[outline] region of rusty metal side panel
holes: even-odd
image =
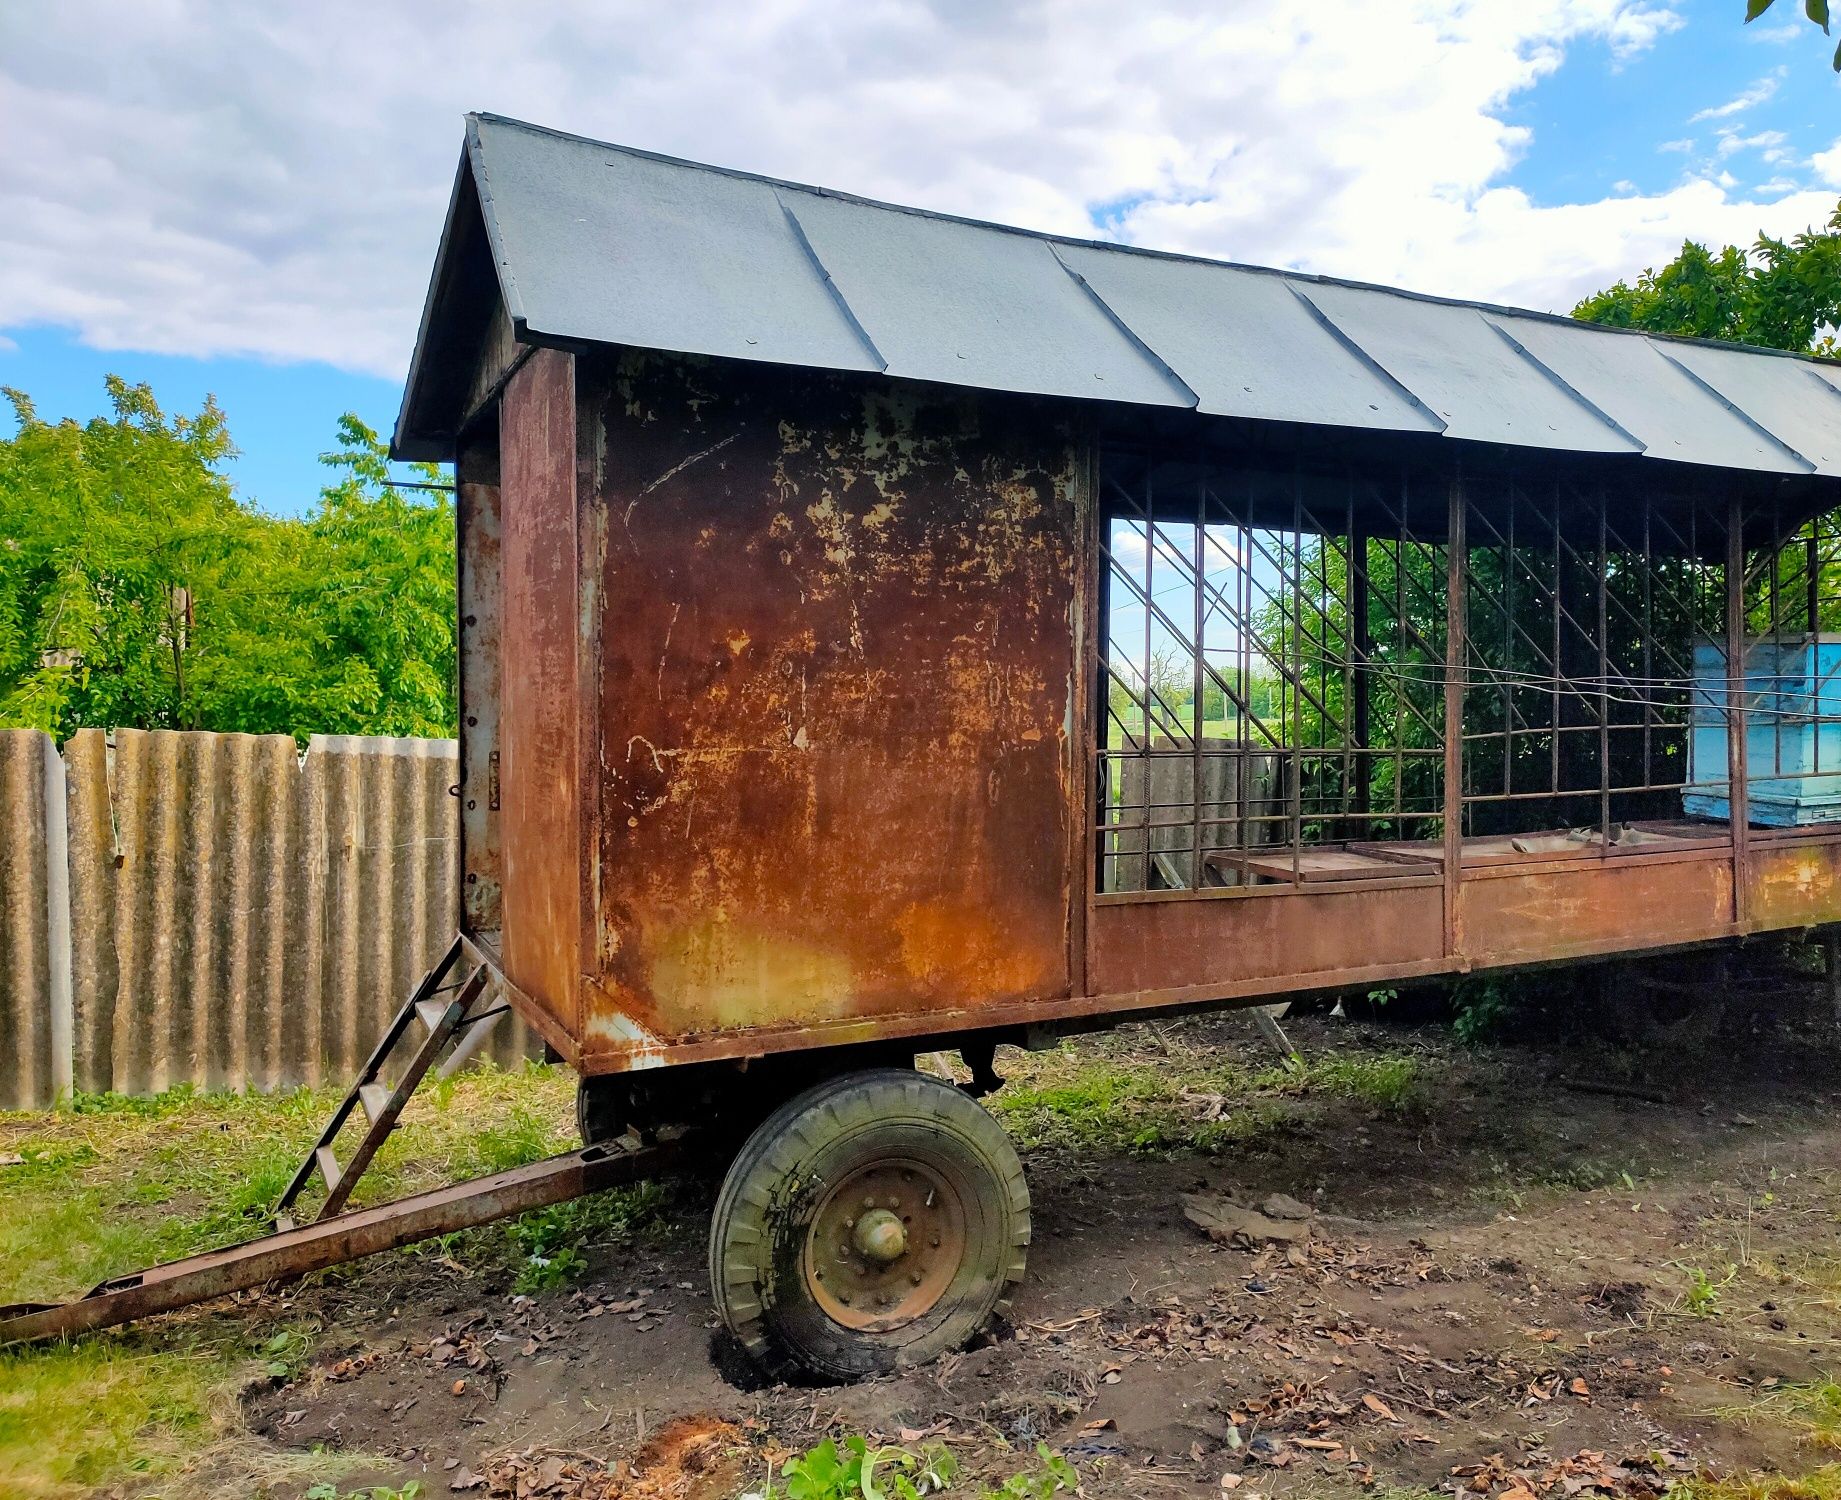
[[[502,599],[499,465],[495,431],[489,443],[465,438],[456,461],[456,499],[459,631],[459,754],[461,903],[464,925],[470,932],[498,931],[502,926],[502,851],[500,845],[499,772],[499,722],[502,691]]]
[[[590,987],[583,1039],[595,1069],[652,1062],[672,1044],[850,1019],[970,1011],[1069,994],[1070,904],[1085,895],[1069,878],[1077,756],[1070,739],[1075,673],[1076,447],[1063,421],[1035,402],[633,354],[607,371],[593,441],[605,533],[597,983]]]
[[[0,730],[0,1109],[46,1108],[71,1087],[72,994],[65,779],[63,765],[51,736],[34,730]]]
[[[510,981],[541,1005],[567,1035],[576,1036],[577,987],[581,972],[580,889],[586,875],[580,855],[580,809],[577,737],[584,707],[580,699],[574,359],[568,354],[544,349],[521,365],[506,384],[500,407],[502,634],[499,767],[503,885],[503,962]]]
[[[1760,842],[1750,846],[1748,925],[1756,931],[1841,923],[1841,844],[1828,842],[1776,845]]]
[[[1690,860],[1641,859],[1464,880],[1459,891],[1459,923],[1466,960],[1479,966],[1626,950],[1633,952],[1728,935],[1734,924],[1732,869],[1728,858]]]
[[[1097,994],[1218,988],[1224,993],[1244,992],[1247,985],[1270,980],[1275,990],[1310,988],[1334,972],[1423,964],[1438,960],[1442,950],[1442,898],[1438,885],[1430,884],[1250,897],[1207,897],[1096,905],[1088,915],[1088,987]]]

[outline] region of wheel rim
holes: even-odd
[[[925,1163],[906,1159],[874,1162],[855,1169],[831,1189],[812,1220],[801,1259],[805,1283],[815,1303],[836,1323],[857,1330],[887,1331],[925,1316],[938,1304],[956,1278],[966,1253],[966,1216],[960,1195],[946,1178]]]

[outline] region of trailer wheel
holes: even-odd
[[[579,1078],[576,1099],[576,1117],[579,1135],[584,1145],[606,1144],[616,1139],[629,1128],[631,1111],[623,1077]]]
[[[1007,1136],[985,1110],[955,1086],[922,1073],[889,1069],[845,1075],[812,1088],[779,1108],[751,1135],[725,1177],[711,1223],[710,1262],[713,1297],[723,1321],[755,1359],[777,1374],[797,1369],[825,1378],[849,1381],[920,1363],[960,1348],[1005,1308],[1024,1271],[1030,1232],[1029,1197],[1020,1162]]]

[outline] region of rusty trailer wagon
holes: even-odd
[[[1841,763],[1828,641],[1841,625],[1841,368],[1820,361],[958,220],[472,116],[395,437],[397,456],[454,463],[459,514],[462,904],[456,948],[411,1000],[288,1193],[275,1236],[108,1284],[65,1308],[11,1309],[0,1338],[89,1327],[657,1170],[679,1131],[714,1124],[743,1137],[712,1215],[711,1290],[724,1322],[761,1359],[843,1378],[960,1346],[1001,1310],[1024,1271],[1030,1202],[1016,1154],[973,1096],[996,1084],[992,1049],[1163,1011],[1704,944],[1841,921],[1841,825],[1821,821]],[[515,1173],[353,1213],[344,1196],[424,1069],[508,1004],[579,1072],[583,1151]],[[935,1050],[961,1049],[975,1084],[958,1089],[913,1065]],[[1748,812],[1752,797],[1805,810],[1769,828]]]

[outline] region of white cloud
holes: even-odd
[[[329,361],[390,376],[404,369],[459,149],[461,112],[485,108],[601,138],[938,209],[1089,235],[1094,205],[1124,203],[1118,232],[1144,244],[1554,308],[1671,254],[1684,237],[1745,241],[1826,219],[1833,197],[1809,192],[1736,199],[1698,167],[1674,190],[1575,205],[1539,206],[1505,180],[1530,139],[1506,108],[1584,41],[1628,57],[1680,22],[1677,10],[1635,0],[1353,0],[1329,13],[1288,0],[1152,0],[1125,13],[1109,0],[1057,0],[988,8],[951,0],[751,0],[668,6],[560,0],[540,9],[470,0],[326,1],[310,11],[209,0],[152,0],[135,7],[74,0],[56,7],[0,8],[0,327],[59,323],[99,346]]]
[[[1713,119],[1730,118],[1769,100],[1776,94],[1787,69],[1781,67],[1756,81],[1734,98],[1720,105],[1700,110],[1688,119],[1690,124]]]
[[[1617,59],[1625,60],[1647,49],[1661,36],[1680,30],[1686,23],[1682,16],[1665,6],[1632,5],[1611,16],[1605,28],[1605,35]]]
[[[1806,33],[1802,23],[1791,21],[1769,26],[1749,26],[1745,34],[1751,40],[1773,45],[1784,45],[1801,40]]]
[[[1816,153],[1812,156],[1810,164],[1815,171],[1820,181],[1831,188],[1841,188],[1841,137],[1828,150]]]
[[[1732,130],[1720,131],[1716,152],[1719,157],[1724,158],[1745,150],[1759,150],[1767,161],[1780,160],[1784,154],[1781,149],[1788,138],[1782,131],[1762,131],[1749,136],[1743,136]]]

